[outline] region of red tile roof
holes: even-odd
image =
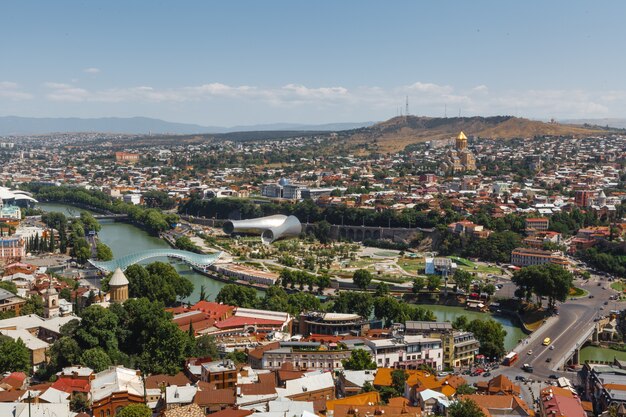
[[[231,315],[234,309],[234,306],[227,305],[203,300],[198,302],[189,309],[199,311],[209,314],[209,317],[217,320],[222,319]]]
[[[79,392],[90,392],[90,385],[89,381],[82,379],[76,379],[64,377],[60,377],[58,380],[53,383],[52,388],[68,393]]]
[[[18,389],[22,388],[23,385],[26,378],[26,374],[22,372],[13,372],[4,378],[0,381],[1,384],[6,384],[10,386],[14,389]]]

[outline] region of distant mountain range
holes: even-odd
[[[585,124],[597,126],[609,127],[622,129],[626,129],[626,118],[601,118],[597,119],[569,119],[563,120],[560,122],[567,124],[583,125]]]
[[[244,126],[223,127],[217,126],[207,126],[170,122],[158,119],[142,117],[120,118],[116,117],[98,118],[37,118],[10,116],[0,117],[0,135],[4,136],[13,135],[33,135],[55,133],[82,132],[123,133],[128,134],[185,134],[208,133],[224,133],[250,131],[279,131],[283,130],[298,131],[336,131],[354,129],[373,125],[375,122],[347,123],[333,123],[316,125],[310,124],[280,123]]]

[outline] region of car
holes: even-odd
[[[550,376],[549,374],[549,379],[557,379],[560,378],[556,375],[555,374],[551,374]]]
[[[587,298],[592,299],[594,298],[594,295],[588,295],[590,296]]]
[[[606,302],[605,300],[604,305],[608,305],[609,304],[607,300]]]
[[[520,375],[516,375],[515,380],[517,381],[521,381],[523,382],[527,379],[524,376]]]
[[[528,350],[527,355],[532,355],[533,353],[533,351],[532,350]]]
[[[545,362],[549,363],[553,360],[552,359],[551,357],[547,357]]]
[[[550,345],[551,341],[550,337],[546,337],[543,341],[542,344],[543,346],[547,346]]]
[[[490,377],[491,375],[491,373],[490,372],[486,372],[481,375],[484,377]]]
[[[548,348],[551,350],[554,350],[555,349],[554,345],[552,345]]]

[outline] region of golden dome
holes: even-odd
[[[462,140],[467,140],[467,138],[463,131],[461,131],[457,137],[457,139]]]

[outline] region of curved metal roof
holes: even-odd
[[[142,251],[126,255],[122,257],[114,259],[110,261],[102,261],[88,260],[92,265],[103,272],[111,272],[119,268],[123,271],[131,265],[141,262],[148,259],[162,257],[170,257],[180,259],[189,264],[201,268],[206,268],[214,263],[221,256],[222,252],[218,252],[213,254],[199,254],[187,251],[172,249],[156,249],[150,250]]]

